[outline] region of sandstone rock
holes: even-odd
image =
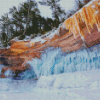
[[[6,78],[6,76],[5,75],[1,75],[0,78]]]

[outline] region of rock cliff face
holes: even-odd
[[[15,41],[13,40],[12,39],[10,48],[6,49],[0,49],[0,63],[2,63],[6,65],[7,66],[6,68],[2,68],[1,75],[1,77],[4,77],[3,73],[7,70],[10,69],[15,73],[18,71],[23,71],[28,68],[27,67],[26,63],[33,58],[37,58],[36,57],[40,59],[41,53],[48,47],[61,47],[63,52],[69,52],[76,51],[82,48],[82,47],[86,47],[87,48],[97,44],[100,43],[100,0],[93,0],[72,16],[66,20],[65,21],[58,29],[56,32],[58,33],[56,34],[51,38],[49,34],[49,36],[45,36],[47,35],[41,37],[42,40],[44,40],[46,41],[42,43],[39,41],[34,41],[36,42],[29,40],[31,41]]]

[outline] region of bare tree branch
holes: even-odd
[[[29,0],[29,6],[28,11],[28,15],[26,23],[26,27],[23,33],[24,36],[27,28],[27,27],[29,19],[30,8],[30,4],[31,0]]]

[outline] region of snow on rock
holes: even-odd
[[[31,39],[30,43],[33,42],[33,43],[38,42],[42,43],[41,44],[47,41],[45,40],[38,36],[38,37],[33,38],[35,39]]]

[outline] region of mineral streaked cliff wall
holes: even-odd
[[[19,41],[13,42],[9,49],[1,49],[0,51],[0,55],[4,60],[0,62],[7,64],[5,65],[9,65],[9,67],[7,67],[7,69],[3,68],[2,75],[5,70],[10,69],[11,69],[15,72],[17,70],[25,70],[25,65],[29,59],[30,61],[31,59],[36,57],[40,59],[41,53],[48,47],[61,47],[63,52],[70,52],[78,50],[82,48],[83,46],[87,48],[88,47],[90,47],[96,44],[100,43],[100,8],[100,0],[94,0],[85,6],[80,10],[72,16],[66,20],[65,21],[59,28],[58,34],[55,34],[53,38],[51,39],[48,37],[43,37],[44,41],[45,40],[47,41],[43,43],[37,42],[23,41]],[[10,67],[14,66],[13,67],[13,68]]]
[[[100,17],[99,19],[100,15],[100,0],[94,0],[96,1],[92,1],[88,6],[84,6],[81,10],[76,13],[64,22],[64,24],[69,31],[69,33],[71,33],[71,31],[76,39],[76,35],[79,34],[80,34],[81,37],[85,37],[84,30],[83,32],[84,27],[83,29],[84,25],[83,27],[84,23],[86,28],[87,28],[89,34],[91,34],[89,26],[92,28],[95,28],[93,26],[95,23],[98,29],[99,32],[100,30]]]

